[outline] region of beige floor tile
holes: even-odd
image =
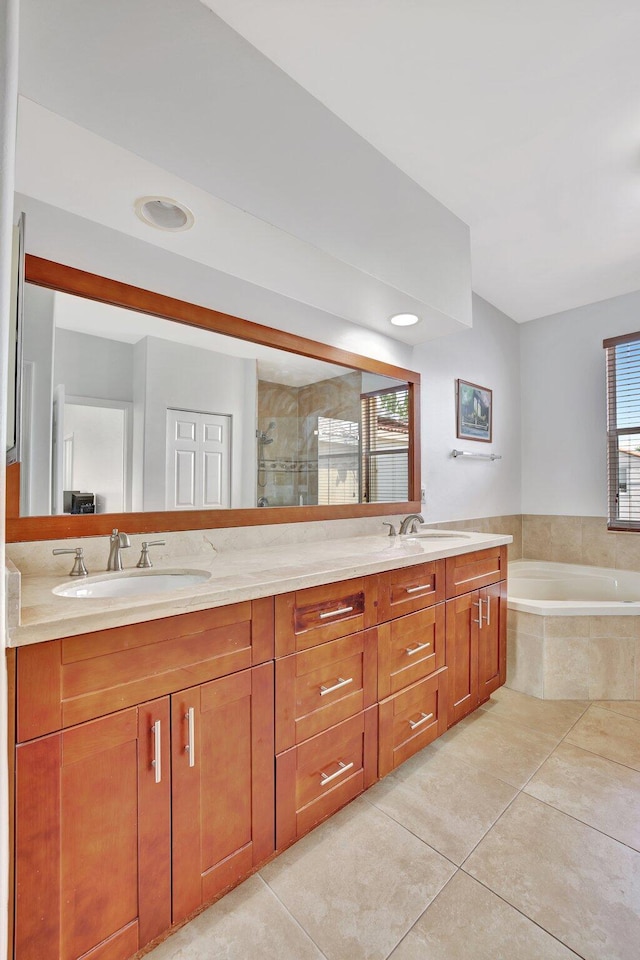
[[[147,955],[150,960],[213,960],[275,960],[323,960],[323,955],[290,915],[267,885],[258,877],[252,877],[200,915]]]
[[[558,738],[542,734],[502,717],[493,718],[487,711],[480,710],[459,723],[434,743],[435,749],[445,751],[448,755],[480,768],[486,773],[517,787],[522,787],[550,754],[557,744]]]
[[[438,751],[431,747],[422,751],[369,791],[366,796],[369,801],[449,859],[460,865],[516,795],[515,788],[454,757]]]
[[[262,869],[262,875],[281,901],[330,960],[384,960],[404,936],[454,872],[453,865],[365,800],[359,799]]]
[[[524,789],[526,793],[539,799],[618,840],[631,846],[640,851],[640,772],[591,753],[566,742],[561,743]]]
[[[634,719],[640,720],[640,701],[631,700],[633,701],[598,701],[593,705],[607,709],[619,714],[630,717]]]
[[[467,860],[465,870],[587,960],[637,960],[640,940],[640,854],[618,842],[531,797],[521,794]]]
[[[490,700],[481,707],[494,718],[499,717],[519,723],[552,737],[563,738],[588,707],[588,701],[545,701],[517,692],[506,687],[502,687],[492,695]]]
[[[592,705],[580,719],[567,736],[567,740],[575,745],[591,752],[634,768],[640,771],[640,721],[609,710]]]
[[[446,886],[393,953],[390,960],[572,960],[578,956],[497,896],[460,870]]]

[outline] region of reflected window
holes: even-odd
[[[408,500],[409,409],[409,398],[407,386],[403,385],[362,395],[362,501],[367,502],[381,502]]]

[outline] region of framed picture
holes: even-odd
[[[456,385],[457,437],[463,439],[491,442],[492,438],[492,390],[481,386],[458,379]]]

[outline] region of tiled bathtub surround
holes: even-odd
[[[573,617],[541,616],[510,610],[508,616],[507,684],[511,689],[546,699],[611,700],[640,700],[640,617],[632,616]]]
[[[523,514],[522,519],[522,556],[531,559],[640,571],[640,534],[608,531],[606,517],[531,515]]]

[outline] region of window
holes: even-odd
[[[404,385],[365,394],[361,397],[362,410],[362,502],[377,502],[400,501],[408,499],[408,456],[409,452],[408,387]]]
[[[609,530],[640,530],[640,332],[604,341],[606,353],[607,371],[608,499],[609,503],[608,520]]]

